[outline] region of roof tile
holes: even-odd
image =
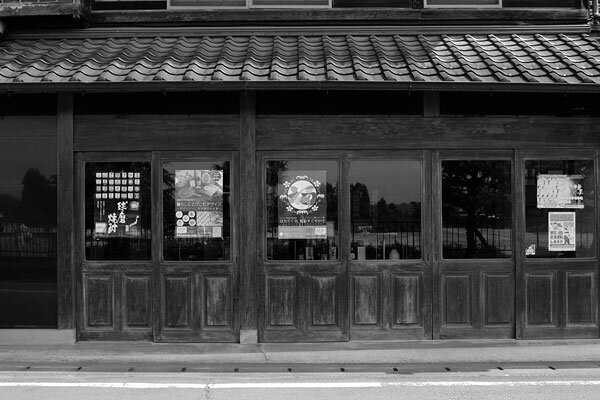
[[[560,84],[600,84],[600,45],[594,38],[584,34],[538,34],[417,35],[371,35],[241,36],[145,37],[62,39],[20,39],[0,41],[0,84],[8,84],[80,82],[85,83],[103,82],[204,81],[313,81],[464,82]]]

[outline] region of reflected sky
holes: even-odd
[[[39,117],[5,117],[0,120],[0,156],[5,167],[0,169],[0,194],[9,195],[20,199],[22,190],[22,179],[28,169],[35,168],[39,170],[41,174],[48,178],[56,173],[57,168],[56,151],[49,151],[49,149],[56,149],[56,118],[47,116]]]
[[[365,184],[369,190],[371,201],[383,198],[388,202],[401,203],[407,203],[413,201],[419,201],[421,192],[421,164],[417,161],[352,161],[350,167],[350,182],[354,184],[358,182]]]

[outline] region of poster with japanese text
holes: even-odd
[[[537,208],[575,208],[580,209],[584,208],[583,199],[583,175],[541,174],[540,174],[537,178]]]
[[[111,171],[107,172],[96,172],[95,177],[94,206],[94,217],[95,235],[101,237],[132,237],[139,236],[140,230],[140,172],[130,171]]]
[[[278,188],[278,239],[325,239],[327,235],[326,210],[326,171],[285,171],[280,173]]]
[[[576,235],[575,231],[576,225],[576,212],[548,212],[548,236],[549,240],[548,249],[550,251],[576,251]]]
[[[176,221],[175,236],[179,238],[222,238],[223,234],[223,170],[175,170],[175,213]]]

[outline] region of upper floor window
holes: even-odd
[[[320,8],[318,7],[329,8],[332,6],[332,0],[167,0],[167,9],[174,9],[205,8],[221,9],[226,8],[242,8],[265,7],[273,8],[277,7],[298,8],[304,7],[311,8]]]
[[[424,7],[427,8],[498,8],[502,7],[502,0],[424,0]]]

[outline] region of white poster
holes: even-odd
[[[583,199],[583,175],[540,174],[537,178],[537,208],[573,208],[580,209],[584,208]]]
[[[576,251],[576,221],[575,212],[548,212],[548,236],[549,238],[548,251]]]

